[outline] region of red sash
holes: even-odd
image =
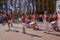
[[[57,15],[54,15],[54,21],[57,21]]]
[[[38,19],[38,16],[37,15],[33,15],[33,19],[36,20]]]
[[[22,16],[22,22],[25,22],[25,16]]]
[[[48,21],[48,16],[46,15],[44,15],[44,20],[47,21]]]

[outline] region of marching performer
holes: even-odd
[[[56,29],[59,30],[57,23],[58,21],[58,16],[56,12],[55,12],[53,16],[55,22],[53,28],[55,31]]]
[[[24,13],[23,12],[21,19],[22,26],[23,32],[21,33],[25,33],[26,21],[26,17]]]
[[[35,23],[34,29],[37,28],[35,29],[39,29],[38,26],[38,14],[34,13],[33,16],[33,20]]]
[[[45,32],[43,33],[49,33],[48,28],[48,18],[46,10],[44,13],[44,22]]]
[[[27,21],[27,27],[30,28],[31,16],[29,14],[26,19]]]
[[[9,15],[8,13],[7,15],[8,19],[7,17],[8,21],[8,25],[10,31],[10,24],[12,28],[13,27],[12,18],[12,11]]]

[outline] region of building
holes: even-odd
[[[56,4],[56,0],[32,0],[33,8],[35,3],[36,7],[36,12],[41,13],[39,12],[44,12],[46,10],[51,13],[52,13],[56,10],[55,6]],[[35,8],[34,7],[34,9],[35,9]]]
[[[2,0],[0,0],[0,11],[2,8]]]
[[[2,10],[3,11],[3,4],[5,8],[4,9],[7,9],[7,0],[0,0],[0,14]]]
[[[4,8],[3,7],[3,3],[7,9],[7,0],[0,0],[0,9]]]
[[[39,12],[44,12],[46,9],[48,12],[52,12],[52,14],[55,10],[55,4],[56,6],[55,2],[56,4],[56,0],[31,0],[33,5],[34,10],[33,11],[35,10],[34,5],[36,5],[36,12],[41,13]],[[0,0],[0,9],[3,9],[3,3],[6,7],[7,9],[7,0]],[[16,0],[15,0],[14,4],[14,8],[16,9]],[[11,6],[12,4],[12,0],[10,0],[11,2]],[[16,11],[17,10],[15,10],[15,11]]]

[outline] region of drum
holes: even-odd
[[[51,22],[52,26],[52,29],[55,30],[56,30],[56,21],[52,21],[54,22]]]
[[[33,29],[35,26],[35,22],[34,21],[29,24],[32,26]]]
[[[56,22],[56,21],[52,21],[51,24],[57,23]]]

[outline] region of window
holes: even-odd
[[[38,2],[38,0],[34,0],[37,2]]]
[[[36,3],[36,10],[38,10],[38,5]]]
[[[0,1],[4,1],[2,0],[0,0]]]
[[[50,5],[48,5],[48,10],[50,10]]]
[[[44,0],[44,3],[46,3],[46,0]]]
[[[40,6],[40,10],[43,10],[43,6],[41,4]]]
[[[3,8],[3,4],[0,4],[0,8]]]
[[[46,10],[46,5],[44,5],[44,10]]]
[[[39,1],[42,2],[42,0]]]
[[[6,10],[7,8],[7,3],[4,3],[5,7]]]
[[[48,0],[48,3],[50,3],[50,0]]]
[[[58,0],[54,0],[56,1]]]

